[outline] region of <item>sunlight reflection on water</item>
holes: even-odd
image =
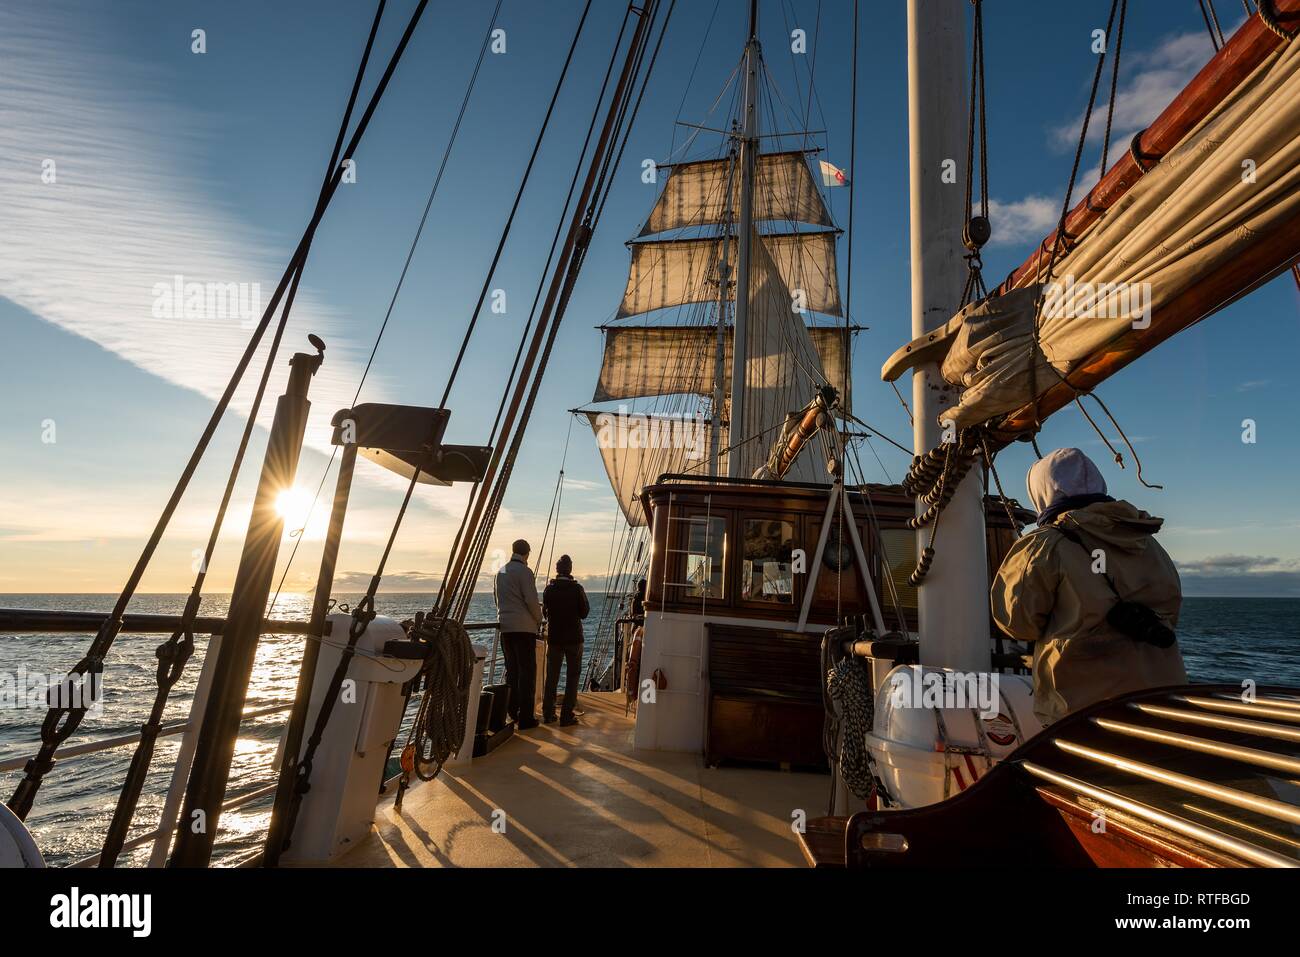
[[[133,748],[127,747],[60,761],[44,780],[28,822],[49,864],[67,864],[99,852]],[[168,636],[153,634],[120,634],[105,664],[103,714],[86,718],[72,739],[73,744],[139,732],[156,693],[156,648]],[[246,712],[289,703],[295,693],[302,652],[302,636],[264,635],[259,645],[245,705]],[[277,748],[286,715],[278,713],[244,720],[236,745],[227,794],[232,799],[272,783]],[[62,675],[85,654],[91,634],[0,636],[0,671],[13,672],[21,665],[31,673]],[[267,795],[222,815],[215,862],[230,862],[259,847],[264,838],[272,796]],[[160,738],[129,837],[139,837],[156,829],[180,741],[178,735]],[[44,709],[0,710],[0,760],[30,757],[39,741]],[[3,595],[0,606],[77,611],[108,611],[115,596],[107,595]],[[164,723],[187,719],[208,641],[206,636],[196,635],[196,651],[168,698]],[[380,596],[378,611],[399,620],[431,607],[433,596],[424,594]],[[129,610],[138,614],[180,614],[185,595],[138,595]],[[290,620],[308,618],[311,595],[282,594],[269,617]],[[468,621],[494,621],[496,612],[490,595],[478,595],[472,602]],[[224,618],[228,595],[205,596],[200,615]],[[122,855],[120,865],[139,866],[148,862],[152,841]],[[22,771],[0,773],[0,791],[6,799],[21,778]],[[600,597],[593,595],[592,627],[599,614]],[[360,595],[342,595],[343,602],[355,601]]]

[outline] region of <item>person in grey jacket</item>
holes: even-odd
[[[527,564],[531,545],[522,539],[513,542],[511,559],[497,573],[494,587],[509,696],[508,714],[522,731],[538,726],[534,708],[536,681],[536,645],[542,613],[535,585],[535,576]]]

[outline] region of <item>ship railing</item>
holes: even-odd
[[[53,756],[57,762],[128,746],[141,741],[141,732],[93,741],[60,749]],[[288,711],[292,708],[291,702],[244,712],[241,719],[257,718]],[[180,720],[162,725],[158,738],[185,733],[191,729],[191,722],[187,720]],[[0,761],[0,773],[23,769],[28,760],[28,756]]]
[[[56,610],[0,608],[0,634],[94,632],[103,620],[103,613]],[[62,748],[54,756],[57,762],[130,746],[141,741],[141,731]],[[128,614],[123,619],[122,632],[145,633],[166,633],[179,629],[182,619],[180,615]],[[496,672],[501,659],[499,621],[465,623],[467,632],[492,631],[492,652],[485,663],[484,684],[496,683]],[[164,855],[176,828],[163,825],[126,841],[121,850],[125,852],[153,842],[157,861],[159,843]],[[279,781],[240,794],[223,803],[222,811],[234,810],[273,794]],[[266,619],[263,624],[262,634],[308,634],[308,621]],[[227,621],[223,618],[199,617],[191,625],[195,634],[221,634]],[[264,717],[289,711],[294,706],[291,702],[245,711],[240,720]],[[185,719],[163,724],[157,737],[181,735],[193,730],[193,721]],[[0,760],[0,773],[21,770],[28,763],[28,756]],[[67,865],[74,868],[95,867],[103,855],[96,853]],[[330,632],[330,622],[325,622],[326,635]]]
[[[273,794],[279,785],[277,781],[237,796],[223,803],[222,808],[223,813],[240,808],[259,799]],[[162,841],[170,843],[170,838],[175,828],[161,827],[126,841],[122,845],[122,854],[148,843]],[[98,866],[102,854],[98,852],[66,866],[72,868],[86,868]]]
[[[492,630],[493,635],[491,652],[486,659],[483,674],[483,685],[497,684],[496,675],[498,664],[504,669],[500,644],[501,633],[498,621],[492,622],[484,622],[464,623],[465,630],[470,633],[473,638],[472,632]]]
[[[95,633],[103,623],[107,613],[38,609],[0,608],[0,634],[31,633]],[[123,617],[120,633],[172,633],[182,625],[182,615],[126,613]],[[282,620],[266,619],[263,624],[262,634],[307,634],[310,622],[303,620]],[[227,620],[223,617],[200,617],[193,619],[191,630],[193,634],[222,634]],[[329,634],[329,622],[325,633]]]

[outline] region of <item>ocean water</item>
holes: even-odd
[[[1186,663],[1193,681],[1300,685],[1300,598],[1186,598],[1178,631]],[[128,747],[60,761],[46,778],[28,822],[51,865],[72,863],[99,851],[133,749]],[[155,649],[166,635],[120,635],[105,666],[103,715],[85,720],[69,743],[74,744],[137,732],[151,705],[155,690]],[[0,674],[30,673],[62,675],[85,654],[91,634],[0,635]],[[289,702],[295,689],[302,648],[302,637],[266,635],[260,645],[245,710],[255,710]],[[227,791],[231,799],[272,782],[272,766],[285,717],[282,712],[243,722]],[[216,861],[232,860],[260,846],[269,815],[269,796],[222,815]],[[132,836],[152,831],[161,809],[180,735],[160,739],[140,803]],[[44,709],[0,710],[0,761],[31,756],[37,747]],[[0,595],[0,607],[108,611],[114,595]],[[170,697],[165,722],[187,718],[207,638],[197,635],[198,648]],[[433,595],[392,593],[376,600],[379,613],[400,619],[431,607]],[[137,613],[180,614],[185,595],[140,595],[130,608]],[[310,601],[308,596],[284,595],[272,615],[289,620],[307,617]],[[591,614],[586,623],[589,656],[607,599],[593,593]],[[471,605],[468,621],[494,621],[495,609],[490,595],[479,595]],[[0,800],[8,800],[23,772],[0,772]],[[201,614],[224,617],[228,596],[206,597]],[[122,856],[122,865],[144,864],[150,843]],[[491,633],[476,633],[476,640],[490,649]],[[344,602],[361,597],[342,595]]]
[[[27,822],[49,864],[65,866],[99,851],[134,747],[130,746],[61,760],[45,778]],[[102,715],[85,718],[68,745],[137,733],[152,705],[156,690],[156,647],[169,636],[153,634],[121,634],[116,640],[104,667]],[[0,674],[44,674],[62,676],[85,654],[93,634],[0,635]],[[304,643],[301,636],[267,634],[260,645],[244,711],[252,711],[292,702]],[[282,712],[243,721],[226,794],[229,800],[273,783],[273,762],[287,714]],[[261,845],[269,818],[271,794],[221,815],[216,861],[234,860]],[[181,735],[160,737],[130,836],[152,832],[160,815]],[[0,762],[32,756],[36,750],[45,709],[0,707]],[[37,594],[0,594],[0,607],[107,612],[113,605],[115,595]],[[169,696],[164,723],[187,719],[207,642],[206,636],[196,635],[196,650]],[[431,608],[435,595],[397,592],[377,597],[377,612],[400,620]],[[187,596],[181,594],[138,595],[129,608],[135,613],[181,614]],[[310,610],[310,595],[281,595],[271,617],[288,620],[307,618]],[[592,594],[582,679],[605,604],[604,594]],[[493,622],[497,617],[491,594],[474,597],[466,621]],[[228,605],[228,595],[205,596],[200,615],[224,618]],[[23,774],[21,770],[0,772],[0,801],[7,801]],[[120,856],[121,866],[146,864],[152,846],[152,841]],[[491,655],[492,632],[471,632],[471,638]],[[335,596],[347,604],[361,598],[361,594]],[[404,730],[416,709],[412,702]],[[500,659],[496,674],[503,675],[504,663]]]

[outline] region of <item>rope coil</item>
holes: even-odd
[[[907,521],[907,526],[915,531],[931,525],[930,542],[922,551],[908,581],[911,586],[918,587],[929,574],[935,555],[934,544],[940,517],[955,495],[962,482],[979,457],[979,435],[976,430],[968,429],[960,432],[955,441],[942,444],[915,459],[903,484],[904,489],[926,507],[923,512]]]
[[[870,756],[866,746],[866,736],[872,731],[874,716],[874,704],[868,672],[862,661],[854,656],[848,656],[833,665],[827,673],[827,693],[834,705],[839,718],[831,738],[838,738],[838,746],[830,757],[848,787],[859,799],[868,800],[872,794],[877,792],[877,784]]]
[[[454,619],[426,617],[412,633],[412,638],[427,643],[428,648],[422,672],[424,692],[404,750],[404,764],[409,749],[415,774],[423,781],[433,780],[449,758],[459,753],[464,740],[475,661],[475,652],[467,631],[461,622]]]
[[[1289,42],[1300,35],[1300,29],[1289,31],[1282,26],[1273,0],[1258,0],[1257,9],[1261,20],[1268,29],[1285,42]]]

